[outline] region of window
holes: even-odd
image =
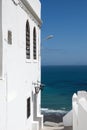
[[[30,59],[30,29],[28,20],[27,19],[26,26],[26,58],[29,59]]]
[[[37,51],[35,50],[37,49],[36,44],[36,28],[34,26],[33,33],[33,59],[34,59],[38,58],[36,56]]]
[[[9,29],[8,34],[8,44],[10,44],[11,46],[12,42],[12,33]]]
[[[30,96],[27,100],[27,118],[31,117],[30,116]]]

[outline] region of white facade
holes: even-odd
[[[87,130],[87,92],[85,91],[79,91],[77,95],[75,93],[73,96],[73,105],[72,103],[73,107],[73,130]]]
[[[40,107],[41,103],[40,99],[40,91],[39,94],[35,93],[35,87],[40,87],[41,80],[41,76],[40,53],[40,33],[41,19],[40,21],[41,15],[41,8],[40,1],[38,0],[1,0],[0,3],[0,130],[39,130],[42,126],[43,128],[43,117],[40,112]],[[30,54],[30,58],[26,58],[26,24],[28,20],[29,26],[29,34],[30,34],[29,38],[30,44],[29,48]],[[34,39],[34,27],[36,31],[36,39]],[[36,40],[36,48],[35,48],[34,44],[33,46],[34,40]],[[33,53],[34,53],[36,53],[36,58],[34,58]],[[9,43],[9,38],[11,43],[10,45]],[[34,48],[35,49],[37,50],[34,52]]]
[[[87,121],[86,123],[87,119],[87,92],[85,91],[78,91],[78,93],[73,95],[72,102],[72,111],[71,111],[63,117],[63,120],[64,126],[72,126],[72,129],[75,130],[87,130]]]

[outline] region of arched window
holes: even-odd
[[[26,58],[29,59],[30,59],[30,29],[28,20],[27,19],[26,26]]]
[[[33,33],[33,59],[36,59],[37,57],[37,53],[36,55],[37,51],[36,48],[37,50],[36,42],[36,28],[34,26]]]

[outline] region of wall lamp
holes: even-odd
[[[35,94],[38,94],[40,90],[44,90],[42,89],[46,86],[38,81],[35,83],[33,83],[35,90]]]

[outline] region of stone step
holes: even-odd
[[[64,130],[64,126],[62,122],[58,123],[46,121],[44,124],[44,128],[41,130]]]
[[[43,129],[40,130],[72,130],[72,127],[64,127],[63,122],[58,123],[46,121],[45,123],[44,121],[44,125]]]
[[[58,123],[46,121],[44,124],[44,126],[56,127],[60,126],[64,126],[63,123],[63,122]]]
[[[64,127],[63,126],[59,127],[55,127],[43,126],[45,127],[41,130],[64,130]]]
[[[72,127],[63,127],[65,126],[58,127],[54,127],[44,126],[44,128],[40,130],[72,130]]]

